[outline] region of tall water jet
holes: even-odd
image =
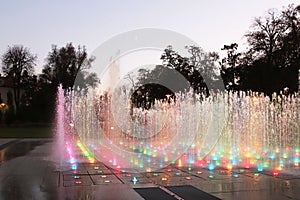
[[[54,157],[57,163],[56,162],[57,167],[56,165],[57,170],[62,170],[64,160],[65,160],[64,154],[65,152],[64,144],[65,132],[65,119],[65,102],[64,91],[61,84],[60,84],[57,91],[56,108],[56,117],[55,138],[54,153]]]

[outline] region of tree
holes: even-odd
[[[227,51],[227,57],[223,58],[220,64],[221,64],[221,75],[226,89],[231,89],[236,90],[238,87],[238,83],[240,76],[240,74],[237,66],[239,65],[240,57],[241,55],[242,54],[237,52],[238,45],[237,43],[233,43],[229,45],[224,45],[224,46],[221,50]]]
[[[206,52],[201,48],[197,46],[186,46],[186,48],[190,54],[191,55],[188,59],[190,65],[195,67],[196,70],[199,71],[200,75],[204,78],[205,83],[209,89],[221,89],[219,84],[223,84],[222,83],[219,76],[220,69],[218,63],[219,57],[218,53],[214,52]]]
[[[267,16],[263,17],[256,18],[252,27],[253,30],[249,32],[245,35],[247,38],[248,43],[251,48],[249,53],[256,54],[257,58],[261,58],[262,57],[266,58],[266,62],[270,65],[276,65],[273,61],[275,51],[280,48],[280,42],[286,30],[286,26],[281,17],[276,10],[272,9],[274,10],[269,10]]]
[[[253,59],[247,68],[246,72],[248,73],[244,80],[241,80],[248,86],[245,88],[259,90],[268,94],[281,91],[285,88],[289,88],[290,93],[296,92],[298,87],[297,81],[298,77],[297,76],[300,64],[300,27],[299,6],[295,8],[293,5],[290,5],[281,12],[274,10],[269,10],[267,16],[258,18],[256,18],[251,30],[246,35],[250,49],[246,54]]]
[[[91,65],[95,58],[93,57],[88,57],[88,55],[85,47],[78,46],[77,49],[70,43],[65,46],[66,47],[58,48],[57,46],[53,46],[51,51],[50,51],[46,60],[46,64],[42,72],[41,78],[45,83],[52,84],[56,88],[61,83],[64,89],[73,89],[74,84],[76,78],[79,79],[81,84],[77,85],[81,89],[87,87],[87,85],[92,86],[99,81],[95,73],[88,73],[86,70],[90,69]]]
[[[209,94],[208,88],[203,78],[199,69],[199,65],[197,64],[200,64],[202,60],[196,60],[202,57],[194,57],[192,56],[193,59],[187,58],[180,55],[174,50],[173,50],[172,46],[168,46],[164,51],[164,52],[161,57],[161,58],[163,62],[163,66],[173,69],[174,69],[187,79],[195,93],[204,93]],[[196,49],[192,47],[187,47],[187,48],[190,52],[193,50],[199,50],[198,52],[203,51],[200,49]]]
[[[34,71],[35,62],[37,58],[37,56],[33,55],[28,48],[25,47],[21,45],[14,45],[16,46],[9,47],[2,57],[2,63],[3,65],[2,70],[5,76],[10,77],[13,79],[13,83],[14,101],[16,108],[16,112],[19,112],[20,104],[20,100],[21,96],[20,91],[24,82],[26,82],[26,78],[31,77]]]
[[[53,112],[55,106],[57,89],[59,84],[62,84],[64,90],[76,90],[81,92],[85,94],[87,87],[94,87],[99,81],[97,75],[94,73],[89,73],[88,71],[91,67],[91,65],[95,58],[93,57],[89,57],[86,48],[79,46],[76,48],[70,43],[63,47],[59,48],[54,45],[48,55],[46,59],[46,63],[42,71],[42,74],[39,76],[38,85],[41,89],[37,92],[38,96],[33,102],[37,108],[45,113],[43,116],[45,121],[51,119],[55,113]],[[76,88],[75,85],[75,79],[76,81]]]

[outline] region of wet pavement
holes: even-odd
[[[91,163],[81,155],[80,150],[76,151],[76,156],[81,158],[76,165],[63,162],[61,166],[57,160],[53,159],[53,141],[50,139],[4,139],[0,141],[0,199],[87,199],[127,199],[131,200],[148,199],[254,199],[278,199],[282,200],[287,199],[300,199],[300,173],[287,175],[281,174],[274,176],[267,172],[259,173],[250,169],[236,169],[231,171],[220,169],[212,171],[202,168],[190,168],[184,167],[178,168],[169,166],[156,172],[140,173],[133,170],[114,170],[99,162]]]

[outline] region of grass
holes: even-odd
[[[0,138],[49,138],[53,137],[52,127],[48,126],[39,126],[33,127],[35,126],[32,126],[28,127],[0,127]]]

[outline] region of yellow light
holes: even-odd
[[[182,162],[180,158],[178,161],[178,167],[182,167]]]
[[[232,170],[232,165],[230,164],[228,164],[227,167],[228,170]]]
[[[167,162],[168,162],[168,158],[169,157],[165,156],[164,161]]]

